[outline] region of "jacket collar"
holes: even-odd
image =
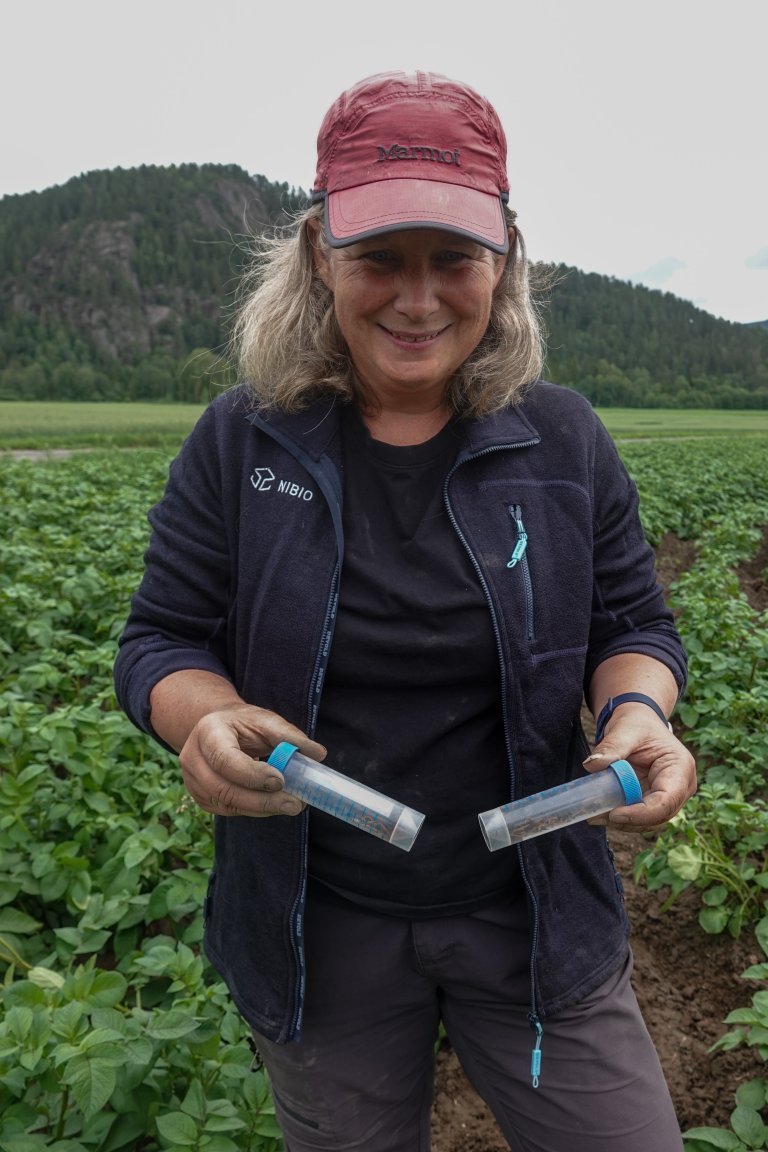
[[[500,447],[513,446],[533,445],[540,443],[540,435],[529,419],[523,404],[518,404],[498,411],[481,420],[468,421],[464,424],[467,451],[471,454]]]
[[[317,461],[323,456],[338,431],[342,404],[335,398],[322,398],[296,413],[287,413],[277,410],[250,413],[249,418],[254,424],[273,429],[289,437]],[[494,413],[482,420],[465,421],[461,426],[464,433],[466,450],[469,454],[506,446],[534,445],[540,443],[540,435],[527,416],[524,403]]]
[[[333,397],[316,401],[296,413],[288,413],[275,409],[261,411],[256,410],[248,414],[248,418],[254,425],[274,430],[292,440],[315,460],[319,460],[327,451],[330,443],[338,432],[341,404]]]

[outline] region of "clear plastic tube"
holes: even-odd
[[[410,851],[425,818],[423,814],[396,801],[300,753],[294,745],[284,742],[275,747],[266,762],[282,771],[285,781],[285,791],[303,800],[308,804],[386,841],[406,851]]]
[[[484,812],[478,815],[483,835],[490,851],[494,851],[562,827],[599,815],[616,807],[638,803],[642,800],[642,791],[635,772],[627,761],[619,760],[607,767],[561,785]]]

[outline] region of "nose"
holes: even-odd
[[[428,265],[419,264],[402,269],[398,280],[397,293],[394,303],[396,311],[413,321],[422,322],[437,312],[440,306],[439,291],[439,275]]]

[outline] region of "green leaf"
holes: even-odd
[[[204,1091],[199,1080],[193,1080],[189,1085],[186,1095],[181,1104],[182,1111],[196,1119],[201,1120],[205,1118],[206,1110],[206,1103]]]
[[[256,1120],[253,1126],[253,1131],[258,1135],[274,1139],[280,1139],[283,1134],[274,1117],[267,1115],[261,1115]]]
[[[115,1119],[115,1113],[109,1108],[100,1110],[83,1123],[82,1129],[79,1133],[81,1140],[89,1147],[94,1147],[101,1150],[108,1137]]]
[[[122,1034],[110,1028],[100,1027],[91,1030],[83,1039],[81,1047],[83,1051],[87,1051],[100,1045],[108,1045],[113,1046],[120,1043],[123,1039]]]
[[[763,963],[752,965],[741,973],[741,978],[745,979],[764,980],[768,979],[768,963],[764,962]]]
[[[709,1052],[722,1051],[731,1051],[740,1046],[746,1041],[746,1030],[740,1029],[734,1029],[720,1037],[708,1050]]]
[[[85,1014],[85,1007],[80,1001],[69,1001],[60,1008],[56,1009],[52,1015],[52,1029],[55,1034],[70,1041],[74,1041],[79,1031],[79,1025]]]
[[[135,1021],[130,1020],[117,1009],[112,1007],[95,1008],[90,1011],[91,1023],[94,1029],[108,1028],[118,1033],[121,1038],[135,1034],[137,1027]]]
[[[205,1128],[205,1133],[233,1131],[240,1131],[247,1127],[247,1122],[235,1115],[229,1116],[210,1116],[206,1119]]]
[[[730,914],[728,908],[705,908],[699,914],[698,919],[699,923],[703,930],[709,934],[721,934],[727,926],[730,918]]]
[[[10,1036],[19,1041],[25,1041],[29,1035],[32,1028],[34,1017],[34,1009],[20,1005],[11,1007],[5,1018],[7,1030]]]
[[[5,907],[0,910],[0,933],[11,933],[21,935],[28,935],[38,932],[42,927],[42,923],[16,908]]]
[[[206,1133],[201,1140],[200,1145],[201,1152],[239,1152],[240,1146],[233,1141],[217,1132],[215,1135],[208,1135],[209,1130],[206,1124]]]
[[[198,1133],[198,1127],[193,1118],[185,1113],[178,1111],[165,1114],[156,1118],[156,1123],[159,1135],[168,1144],[175,1144],[185,1146],[193,1145],[197,1141]]]
[[[35,1008],[46,1004],[45,992],[29,980],[21,980],[11,984],[5,991],[3,997],[6,1007],[20,1006]]]
[[[92,1007],[112,1007],[120,1002],[125,995],[128,985],[127,981],[120,973],[111,971],[100,971],[96,975],[89,991],[85,999],[85,1003]]]
[[[207,1103],[207,1117],[236,1117],[240,1115],[240,1112],[231,1099],[223,1099],[211,1100],[209,1099]],[[238,1104],[242,1103],[238,1096]]]
[[[73,948],[75,954],[97,953],[106,945],[110,938],[111,933],[107,930],[97,930],[83,931],[78,928],[70,927],[54,928],[54,934],[65,943]]]
[[[702,895],[702,900],[704,904],[711,907],[715,907],[724,903],[728,896],[728,889],[723,885],[716,885],[705,890]]]
[[[767,1131],[757,1110],[743,1105],[738,1105],[731,1114],[730,1120],[734,1133],[751,1149],[762,1149],[765,1143]]]
[[[175,1039],[188,1035],[197,1029],[199,1021],[188,1013],[178,1010],[173,1010],[166,1012],[159,1012],[152,1015],[147,1023],[147,1034],[155,1039]]]
[[[109,1133],[109,1137],[103,1145],[99,1147],[99,1152],[121,1152],[126,1149],[132,1149],[140,1137],[146,1133],[146,1120],[144,1115],[138,1115],[134,1113],[118,1115]]]
[[[680,703],[677,708],[677,712],[683,724],[689,729],[696,727],[699,717],[699,713],[697,709],[690,704]]]
[[[65,977],[60,973],[45,967],[35,966],[28,971],[27,975],[27,979],[32,983],[45,990],[51,991],[60,990],[65,981]]]
[[[687,1152],[689,1152],[689,1141],[693,1141],[696,1145],[706,1149],[717,1149],[723,1152],[747,1152],[744,1146],[734,1133],[728,1130],[703,1127],[687,1130],[683,1135]]]
[[[82,1054],[74,1057],[66,1066],[62,1075],[62,1081],[71,1085],[76,1102],[86,1118],[92,1116],[107,1103],[116,1083],[116,1072],[114,1067],[100,1061],[97,1052],[91,1058]]]
[[[20,882],[2,879],[0,881],[0,905],[4,905],[8,904],[16,898],[21,887]]]
[[[756,937],[761,947],[768,957],[768,916],[764,916],[758,923],[755,930]]]
[[[757,1078],[739,1086],[736,1092],[735,1096],[737,1104],[758,1110],[763,1108],[767,1100],[766,1091],[768,1088],[768,1084],[765,1080]]]
[[[725,1023],[730,1024],[736,1023],[743,1024],[758,1024],[762,1018],[754,1009],[747,1007],[742,1007],[734,1010],[727,1015],[725,1019]]]
[[[136,1036],[125,1042],[123,1046],[124,1058],[127,1063],[141,1067],[146,1067],[151,1063],[154,1053],[154,1046],[151,1040],[146,1036]]]
[[[4,1152],[50,1152],[50,1144],[43,1136],[37,1135],[22,1134],[17,1136],[0,1137],[0,1149]]]
[[[679,845],[669,851],[667,859],[670,867],[676,875],[687,881],[695,881],[700,873],[702,865],[702,858],[700,850],[688,845]]]

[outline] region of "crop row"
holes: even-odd
[[[768,817],[765,770],[768,759],[768,611],[751,606],[740,583],[740,573],[768,537],[768,476],[764,440],[687,444],[674,453],[655,445],[629,447],[623,454],[642,491],[646,533],[662,549],[667,532],[695,544],[693,563],[673,581],[668,594],[689,654],[690,687],[677,711],[683,737],[696,746],[701,782],[698,793],[651,846],[638,853],[634,876],[667,895],[661,908],[668,907],[686,887],[696,885],[702,898],[699,922],[706,933],[754,931],[756,945],[768,960]],[[684,1134],[685,1152],[763,1152],[768,1146],[768,1075],[738,1085],[728,1128],[693,1128]],[[748,967],[742,978],[757,985],[749,1004],[730,1013],[725,1022],[731,1026],[712,1050],[749,1045],[763,1061],[768,1061],[768,961]],[[762,570],[762,584],[768,583],[768,570]]]

